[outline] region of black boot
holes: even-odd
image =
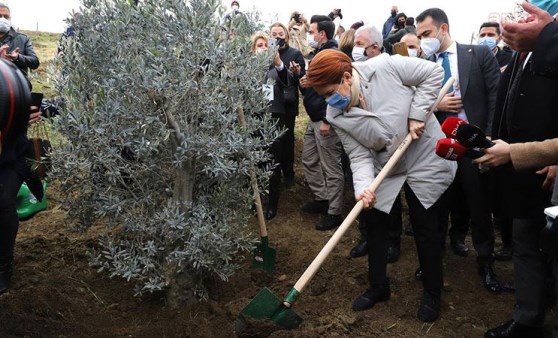
[[[492,263],[479,263],[478,272],[482,279],[483,284],[488,291],[494,294],[498,294],[502,291],[502,287],[494,271]]]
[[[441,291],[430,291],[424,290],[423,295],[419,309],[417,315],[418,319],[423,322],[432,322],[436,320],[440,315],[441,303]]]
[[[509,321],[498,327],[488,330],[485,334],[485,338],[496,338],[498,337],[505,338],[503,337],[512,338],[512,337],[519,338],[527,337],[532,338],[543,338],[543,330],[542,328],[527,326],[519,323],[513,320],[509,320]]]
[[[377,302],[381,302],[386,301],[390,298],[390,291],[389,282],[386,282],[382,284],[373,285],[362,294],[354,300],[353,305],[353,310],[357,311],[361,311],[369,309],[373,307]]]
[[[5,293],[8,289],[10,282],[13,270],[12,268],[12,264],[5,264],[7,265],[0,266],[0,294],[1,294]]]

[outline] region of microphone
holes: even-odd
[[[460,125],[464,124],[468,124],[468,122],[462,119],[455,117],[447,117],[441,126],[442,130],[448,138],[456,138],[457,133],[457,129]]]
[[[456,161],[462,158],[466,157],[475,159],[480,157],[485,154],[481,151],[471,148],[467,148],[461,144],[455,139],[449,138],[439,139],[436,145],[435,152],[437,155],[447,160]]]
[[[461,144],[468,148],[488,148],[493,147],[495,143],[487,139],[485,133],[478,127],[474,125],[468,124],[462,124],[457,127],[456,138]]]

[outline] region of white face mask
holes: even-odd
[[[418,56],[418,52],[417,49],[408,49],[408,53],[409,57],[416,57]]]
[[[440,29],[435,37],[433,38],[422,38],[421,41],[421,48],[426,55],[430,56],[434,54],[440,50],[441,44],[440,40],[438,40],[438,37],[441,31]]]
[[[368,57],[364,55],[365,49],[364,47],[354,47],[352,51],[352,57],[355,62],[360,62],[365,61],[369,58]]]
[[[8,19],[2,17],[1,19],[0,17],[0,32],[5,33],[9,31],[11,26],[11,21]]]
[[[318,42],[315,41],[313,35],[308,34],[307,36],[307,40],[308,44],[311,48],[318,48]]]

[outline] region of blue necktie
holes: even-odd
[[[444,52],[439,55],[439,58],[442,58],[442,65],[444,72],[444,77],[442,85],[444,85],[451,76],[451,70],[449,60],[448,52]],[[448,93],[452,92],[454,89],[453,84],[448,91]]]

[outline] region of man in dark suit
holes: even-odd
[[[482,128],[487,134],[491,134],[497,90],[500,74],[498,64],[490,49],[485,46],[457,44],[450,36],[448,17],[442,9],[432,8],[424,11],[417,18],[417,35],[421,40],[421,47],[424,53],[444,68],[446,80],[450,76],[457,78],[453,90],[440,102],[436,116],[441,123],[449,116],[459,117]],[[469,159],[465,158],[458,161],[458,171],[450,193],[449,209],[452,213],[452,228],[450,232],[451,245],[454,252],[463,256],[467,255],[468,248],[464,244],[467,223],[470,217],[473,243],[477,254],[478,271],[482,278],[485,287],[492,293],[501,292],[501,286],[495,275],[493,268],[494,232],[486,190],[485,175],[481,174],[477,166]],[[441,226],[447,226],[448,210],[441,217]]]
[[[558,9],[554,7],[550,8],[539,2],[545,10],[536,7],[532,4],[524,2],[523,7],[530,15],[529,21],[516,23],[511,22],[503,23],[503,36],[505,42],[517,52],[503,74],[499,91],[492,135],[509,143],[540,141],[558,137],[558,110],[556,104],[556,98],[558,94],[558,24],[552,17]],[[513,218],[513,255],[515,279],[516,299],[512,319],[500,326],[487,331],[484,337],[544,337],[543,325],[549,297],[544,281],[548,279],[549,260],[556,257],[549,257],[539,250],[540,231],[546,226],[544,208],[550,206],[550,194],[547,189],[552,186],[554,167],[547,167],[537,171],[517,171],[510,163],[493,169],[496,191],[495,201],[501,202],[501,211],[505,216]],[[557,326],[552,337],[558,337]]]

